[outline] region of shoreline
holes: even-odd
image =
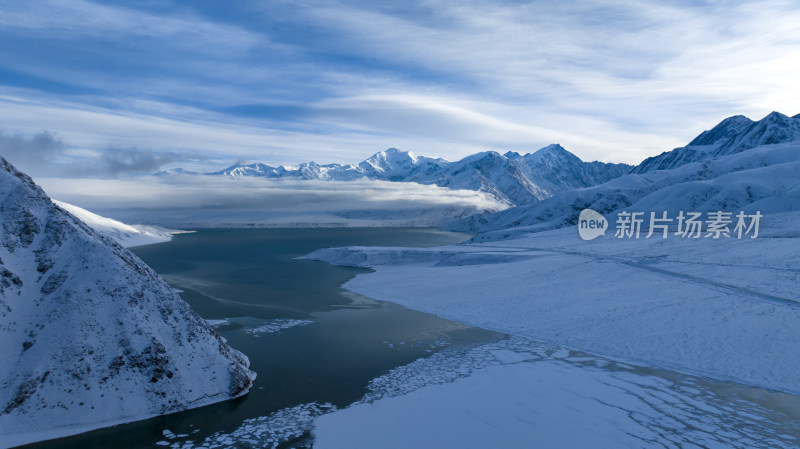
[[[539,233],[522,239],[422,249],[380,248],[332,248],[312,252],[304,258],[333,264],[373,269],[372,273],[360,274],[342,286],[349,291],[475,327],[528,338],[636,364],[752,386],[800,396],[800,362],[795,357],[800,346],[800,310],[788,303],[762,300],[766,296],[786,299],[793,287],[792,260],[784,260],[796,241],[777,236],[744,242],[676,242],[672,247],[663,243],[618,245],[614,241],[583,243],[573,236],[569,229]],[[707,264],[691,277],[685,274],[709,253],[719,255],[720,264]],[[729,265],[726,258],[735,251],[740,259],[754,258],[748,266]],[[592,257],[564,253],[579,246]],[[750,265],[764,266],[754,273]]]

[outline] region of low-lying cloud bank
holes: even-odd
[[[498,211],[506,207],[485,193],[466,190],[452,190],[435,186],[370,180],[360,180],[343,182],[329,181],[251,179],[232,179],[199,175],[185,175],[166,179],[152,176],[124,179],[41,178],[37,180],[51,197],[126,222],[191,227],[236,226],[367,226],[386,225],[409,226],[435,226],[482,211]]]

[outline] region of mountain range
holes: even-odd
[[[756,122],[742,116],[734,116],[726,119],[710,130],[703,132],[687,145],[645,160],[627,174],[598,185],[564,191],[542,201],[511,208],[492,214],[480,214],[468,217],[452,225],[449,229],[487,233],[477,238],[484,240],[506,238],[523,233],[574,225],[581,210],[588,208],[607,215],[623,210],[634,211],[708,211],[757,210],[774,213],[800,209],[800,115],[792,117],[774,112]]]
[[[260,163],[246,164],[235,164],[223,170],[201,175],[214,176],[224,176],[232,178],[255,177],[274,179],[293,179],[339,181],[362,179],[429,184],[455,189],[462,189],[486,192],[499,201],[508,205],[522,205],[548,198],[557,193],[576,188],[594,185],[605,182],[628,172],[632,167],[628,165],[597,162],[585,162],[558,144],[552,144],[533,153],[523,155],[513,152],[502,154],[493,150],[470,155],[456,162],[416,155],[412,152],[392,148],[379,152],[357,164],[346,165],[334,164],[320,165],[314,162],[303,163],[297,166],[272,166]],[[202,174],[181,169],[159,172],[157,176],[196,175]]]

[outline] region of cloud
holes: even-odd
[[[202,160],[195,154],[166,151],[156,151],[131,147],[108,146],[98,151],[93,150],[81,151],[70,150],[69,146],[59,137],[48,131],[42,131],[31,135],[15,134],[6,134],[0,131],[0,154],[21,170],[33,176],[51,176],[56,175],[76,177],[111,177],[119,175],[150,174],[157,171],[166,164],[177,161],[186,163]]]
[[[234,179],[201,175],[185,175],[173,177],[145,177],[118,179],[43,178],[36,180],[51,197],[96,212],[129,221],[171,225],[200,222],[229,224],[268,219],[287,219],[300,216],[326,216],[368,211],[375,216],[398,216],[397,212],[432,210],[444,211],[487,210],[500,210],[506,207],[484,193],[466,190],[452,190],[436,186],[368,180],[347,181],[279,180],[256,178]]]
[[[268,43],[265,36],[247,31],[239,27],[203,20],[200,16],[185,13],[166,15],[123,7],[114,7],[81,0],[73,0],[69,2],[46,0],[26,5],[13,2],[4,5],[3,12],[0,16],[0,24],[10,31],[34,32],[41,36],[67,37],[71,39],[91,37],[109,39],[109,33],[141,39],[155,39],[169,42],[170,46],[180,46],[225,54],[234,51],[245,51],[256,44],[263,45]]]
[[[186,209],[199,209],[204,208],[303,211],[374,209],[397,209],[448,206],[473,206],[482,209],[499,207],[497,203],[486,194],[467,190],[455,190],[426,185],[369,180],[340,181],[292,180],[278,180],[258,178],[231,179],[226,177],[199,175],[185,175],[172,177],[144,177],[120,179],[44,178],[37,180],[49,194],[57,199],[91,209],[136,208],[165,209],[181,208]]]
[[[109,176],[139,174],[148,175],[160,170],[164,165],[175,161],[188,162],[197,160],[197,158],[185,153],[167,152],[155,152],[149,149],[129,148],[110,146],[103,150],[98,160],[89,162],[86,167],[75,171],[76,176]]]
[[[79,150],[99,150],[109,146],[133,147],[163,151],[166,146],[173,151],[196,154],[197,158],[203,157],[211,163],[205,169],[218,169],[219,165],[235,159],[260,160],[269,159],[264,162],[291,163],[313,160],[320,162],[351,162],[391,146],[391,139],[385,139],[386,144],[377,143],[373,134],[365,135],[345,130],[331,130],[326,126],[327,132],[319,133],[310,129],[288,130],[258,126],[247,121],[232,123],[220,114],[182,107],[171,110],[161,103],[154,105],[150,102],[143,111],[99,107],[32,94],[27,92],[4,96],[0,90],[0,122],[5,127],[28,135],[42,128],[57,129],[69,146]]]
[[[28,136],[20,134],[6,134],[0,131],[0,155],[7,159],[19,169],[25,171],[35,171],[39,166],[50,164],[63,153],[65,147],[62,141],[52,133],[47,131],[42,131],[32,135]]]
[[[213,169],[226,160],[245,159],[275,163],[355,161],[392,146],[453,160],[490,147],[528,151],[557,141],[583,158],[633,163],[684,143],[727,116],[741,113],[756,119],[775,109],[794,116],[800,97],[794,76],[800,69],[800,37],[796,31],[800,10],[789,0],[697,2],[611,0],[546,2],[421,0],[408,2],[234,2],[221,8],[200,2],[142,3],[122,7],[83,1],[9,4],[0,15],[0,51],[6,54],[0,86],[0,123],[10,132],[32,134],[48,128],[70,143],[64,157],[92,151],[100,155],[110,146],[162,153],[192,154]]]

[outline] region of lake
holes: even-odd
[[[232,431],[246,419],[258,417],[295,405],[312,402],[346,406],[362,397],[370,380],[392,369],[446,348],[475,345],[503,338],[502,334],[470,327],[388,303],[371,300],[345,291],[340,286],[356,275],[370,270],[335,266],[296,258],[323,247],[352,246],[395,246],[424,247],[458,243],[468,238],[468,234],[413,228],[341,228],[337,229],[216,229],[176,235],[171,242],[132,248],[134,252],[174,287],[181,290],[181,296],[204,318],[211,321],[230,345],[246,354],[258,376],[249,394],[238,399],[183,412],[33,445],[37,447],[114,447],[124,441],[126,447],[150,447],[165,439],[163,430],[190,435],[195,442],[215,433]]]

